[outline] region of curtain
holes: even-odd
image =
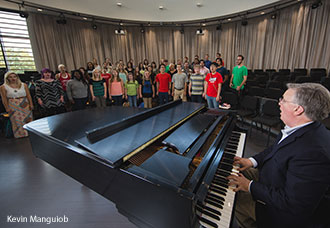
[[[235,65],[236,55],[241,54],[245,57],[244,64],[250,69],[266,69],[325,68],[329,71],[330,65],[330,1],[323,1],[323,5],[316,9],[311,9],[311,2],[307,2],[280,10],[276,19],[270,19],[270,15],[264,15],[248,20],[248,26],[242,26],[240,21],[223,24],[221,30],[217,30],[215,25],[203,28],[205,35],[196,35],[197,27],[184,27],[184,33],[179,32],[181,28],[161,27],[145,27],[145,33],[140,33],[140,27],[124,27],[127,35],[115,35],[114,30],[119,27],[107,24],[98,24],[98,28],[94,30],[90,22],[72,19],[67,19],[67,25],[61,25],[56,23],[57,18],[53,16],[30,13],[28,20],[28,27],[37,68],[39,70],[46,66],[56,71],[58,64],[65,64],[69,70],[81,67],[86,67],[86,63],[94,58],[98,59],[100,66],[108,56],[113,63],[121,59],[125,62],[133,58],[135,66],[145,58],[150,61],[154,61],[158,64],[161,58],[165,58],[171,61],[188,56],[191,62],[197,53],[202,59],[207,52],[213,61],[217,52],[221,53],[227,68],[232,69]]]

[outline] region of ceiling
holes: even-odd
[[[197,20],[210,18],[228,15],[261,7],[266,5],[287,2],[287,0],[276,1],[274,0],[55,0],[29,0],[24,2],[27,4],[33,4],[40,7],[49,7],[67,11],[77,12],[87,16],[95,16],[115,19],[139,21],[150,22],[175,22]],[[0,7],[9,7],[13,9],[18,9],[18,5],[13,2],[23,2],[21,1],[0,1]],[[121,3],[122,5],[118,7],[117,3]],[[163,5],[163,9],[158,8]]]

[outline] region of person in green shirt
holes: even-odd
[[[138,92],[139,85],[137,81],[138,80],[135,80],[133,75],[131,71],[128,75],[128,79],[126,83],[125,84],[125,96],[129,103],[130,107],[135,106],[133,107],[137,107],[137,101],[139,93]]]
[[[242,55],[238,55],[236,60],[237,66],[235,66],[233,70],[232,75],[230,82],[230,87],[234,89],[239,92],[244,89],[244,86],[247,80],[248,71],[246,67],[243,64],[244,57]]]
[[[170,71],[170,64],[169,64],[167,59],[164,59],[164,63],[166,67],[165,70],[166,74],[167,73]]]

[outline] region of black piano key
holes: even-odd
[[[239,139],[229,138],[228,143],[229,143],[233,144],[238,145],[239,141]]]
[[[219,194],[223,194],[225,192],[223,191],[218,188],[212,187],[211,185],[210,190],[211,190]],[[215,183],[218,185],[225,188],[228,188],[228,185],[223,183]]]
[[[225,191],[219,187],[218,187],[214,185],[213,184],[211,189],[210,187],[210,190],[215,192],[223,196],[226,196],[226,191]],[[218,199],[222,201],[224,201],[224,198],[220,196],[218,196]]]
[[[211,205],[220,209],[223,209],[223,205],[220,204],[215,201],[208,198],[206,198],[205,201],[205,203],[207,203]]]
[[[228,141],[226,146],[229,144],[236,146],[238,146],[239,142],[239,140],[232,140]]]
[[[238,142],[239,140],[240,142],[240,137],[231,136],[229,139],[229,140],[233,140]]]
[[[217,169],[217,171],[225,172],[229,175],[231,175],[232,170],[226,170],[222,168],[219,166]]]
[[[214,181],[220,182],[226,184],[228,184],[229,180],[223,177],[219,176],[214,176],[214,178],[212,182],[216,182]]]
[[[222,187],[227,188],[228,188],[228,184],[226,184],[222,182],[216,181],[216,180],[212,182]]]
[[[221,216],[221,212],[218,211],[205,205],[201,206],[203,207],[203,209],[208,211],[218,216]]]
[[[210,190],[217,192],[218,194],[222,194],[222,195],[226,192],[228,191],[225,191],[221,188],[228,189],[228,184],[220,183],[222,182],[218,183],[214,182],[214,183],[210,188]]]
[[[229,164],[233,164],[234,163],[234,159],[231,159],[223,157],[221,161],[222,162],[228,163]]]
[[[213,227],[218,228],[218,225],[213,222],[206,219],[202,217],[198,218],[201,219],[199,220]]]
[[[212,181],[212,183],[214,183],[218,182],[219,183],[220,182],[226,184],[228,183],[228,181],[226,177],[222,177],[219,175],[215,175]]]
[[[202,208],[197,207],[197,208],[201,213],[206,215],[216,220],[220,221],[220,217],[210,212],[209,211]]]
[[[220,163],[219,168],[227,171],[231,172],[232,168],[233,170],[233,165],[226,164],[222,163]]]
[[[206,198],[207,199],[212,201],[218,205],[224,205],[224,200],[220,199],[223,198],[212,193],[209,193]]]
[[[219,188],[219,190],[221,190],[225,195],[227,191],[227,189],[229,187],[225,187],[221,185],[215,181],[213,182],[212,182],[210,186],[213,186]],[[226,185],[226,183],[224,183],[222,184]]]
[[[241,135],[241,134],[233,132],[231,135],[231,136],[240,137]]]
[[[227,144],[226,146],[226,150],[227,148],[237,150],[237,145],[229,144]]]
[[[228,177],[231,173],[226,171],[220,170],[219,169],[216,171],[216,175],[217,174],[224,177]]]
[[[230,140],[238,142],[240,141],[240,137],[235,137],[231,136],[230,138],[229,136],[229,140]]]
[[[224,153],[227,153],[236,154],[237,150],[232,149],[228,148],[225,148]]]
[[[235,155],[233,154],[224,152],[223,155],[224,158],[233,159],[234,159]]]
[[[212,183],[211,185],[218,188],[222,193],[222,195],[226,195],[227,189],[228,188],[219,185],[215,183]]]

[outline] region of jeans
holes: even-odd
[[[191,95],[191,101],[193,102],[202,103],[202,95]]]
[[[134,96],[128,96],[128,100],[130,108],[131,107],[137,107],[137,96],[136,95]]]
[[[209,108],[219,108],[219,103],[220,102],[216,101],[216,97],[211,97],[207,95],[206,94],[207,99],[207,103]]]
[[[118,106],[122,106],[122,95],[117,95],[119,96],[112,96],[112,98],[114,101],[114,105]]]
[[[88,100],[88,97],[84,98],[73,98],[74,101],[73,108],[74,111],[78,110],[82,110],[85,109],[87,100]]]
[[[168,92],[159,92],[158,97],[159,97],[159,101],[160,105],[167,103],[168,103],[169,99],[169,97]]]

